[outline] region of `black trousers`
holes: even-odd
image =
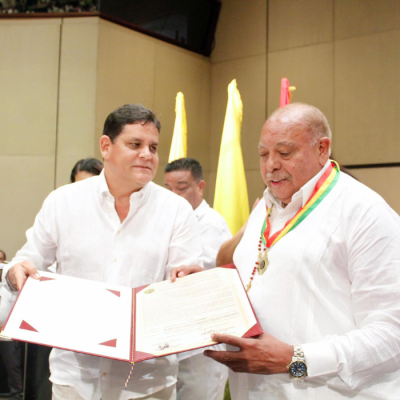
[[[23,343],[15,341],[0,341],[0,362],[2,363],[7,376],[7,382],[10,394],[12,395],[20,393],[23,391],[23,361],[22,357],[23,351]]]

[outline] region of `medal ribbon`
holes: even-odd
[[[311,196],[304,206],[300,208],[293,218],[286,222],[285,226],[280,230],[270,237],[269,237],[271,226],[268,215],[269,211],[268,206],[266,206],[267,210],[267,215],[261,230],[261,236],[264,245],[269,248],[303,221],[318,205],[332,189],[338,181],[340,172],[339,166],[336,162],[331,160],[331,164],[323,174],[318,181]]]

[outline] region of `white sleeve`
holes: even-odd
[[[165,279],[169,279],[171,270],[176,267],[184,265],[198,265],[203,266],[202,257],[202,252],[199,227],[198,224],[197,219],[191,206],[186,200],[182,199],[181,203],[177,212],[174,227],[169,246],[168,261],[166,268],[166,272]]]
[[[18,294],[17,292],[10,292],[7,287],[3,284],[0,288],[0,328],[4,325],[13,305],[15,302],[17,298]]]
[[[23,261],[29,261],[39,270],[44,270],[49,266],[55,262],[56,254],[58,233],[56,222],[56,205],[53,191],[45,200],[41,209],[37,215],[33,227],[26,232],[27,241],[25,245],[18,251],[16,255],[6,267],[3,272],[2,282],[7,289],[9,289],[5,278],[10,268],[11,268],[16,264]]]
[[[356,329],[342,335],[332,335],[324,338],[323,342],[302,344],[308,370],[309,377],[333,373],[333,379],[339,376],[343,384],[351,389],[361,388],[378,376],[398,370],[400,366],[400,228],[399,217],[384,203],[378,203],[361,213],[355,211],[346,216],[347,252],[346,258],[348,275],[351,286],[352,308]]]
[[[221,245],[232,237],[228,227],[220,226],[216,226],[212,224],[200,224],[201,238],[203,254],[203,263],[205,269],[210,269],[216,267],[216,258]]]

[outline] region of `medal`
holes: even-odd
[[[261,275],[267,270],[269,263],[267,249],[265,249],[265,250],[259,259],[257,267],[258,273],[260,275]]]
[[[247,285],[246,290],[248,293],[252,285],[252,281],[254,278],[256,271],[258,271],[258,274],[261,275],[267,270],[269,263],[267,252],[267,248],[268,247],[264,246],[264,250],[262,250],[262,238],[261,236],[258,245],[258,261],[256,262],[251,275],[249,283]],[[273,205],[268,213],[268,217],[269,216],[272,210]]]
[[[267,214],[261,230],[261,234],[258,246],[258,258],[252,271],[249,282],[247,286],[247,291],[250,290],[256,271],[261,275],[268,269],[269,263],[267,250],[304,220],[318,205],[320,203],[336,184],[339,178],[340,170],[338,164],[331,160],[331,165],[327,168],[319,179],[310,197],[307,201],[305,205],[298,210],[294,217],[287,221],[282,229],[270,236],[271,225],[269,218],[273,207],[273,203],[270,209],[266,207]],[[261,248],[264,244],[264,249]]]

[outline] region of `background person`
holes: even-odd
[[[78,161],[72,169],[70,179],[71,183],[77,182],[94,176],[100,175],[103,169],[103,165],[101,161],[100,161],[95,158],[85,158],[87,159],[82,159]]]
[[[185,198],[190,204],[194,210],[200,227],[204,269],[210,269],[216,267],[216,257],[221,244],[232,237],[227,224],[221,215],[209,206],[203,198],[205,183],[201,165],[197,160],[190,158],[182,158],[165,165],[164,186],[173,192]],[[178,354],[179,366],[177,389],[177,396],[179,400],[205,400],[223,400],[224,390],[228,372],[226,367],[203,356],[203,349]],[[225,351],[225,345],[218,345],[213,348]]]
[[[0,358],[1,370],[4,371],[5,375],[0,375],[0,378],[3,383],[7,382],[8,392],[6,393],[0,393],[0,397],[6,397],[11,400],[18,399],[22,399],[23,389],[23,363],[22,358],[23,344],[17,341],[7,340],[0,340]],[[0,280],[6,261],[6,253],[2,250],[0,250]],[[0,295],[0,307],[5,307],[6,297],[4,300]],[[0,331],[3,329],[0,323]]]

